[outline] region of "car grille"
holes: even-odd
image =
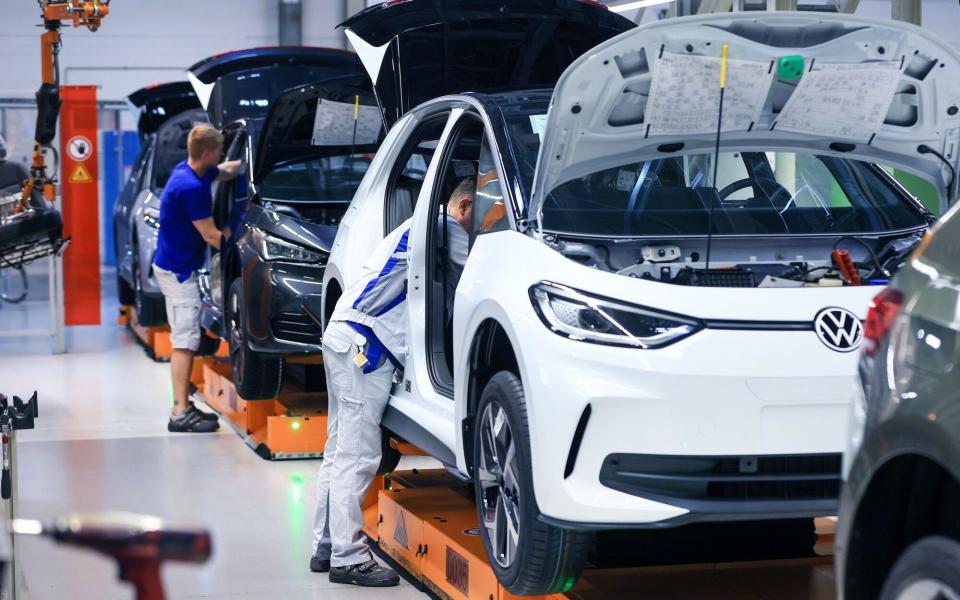
[[[310,317],[302,312],[282,312],[273,317],[271,324],[272,332],[277,339],[299,343],[320,345],[322,333],[320,326]]]
[[[841,454],[741,456],[708,457],[698,456],[686,457],[625,454],[610,454],[604,461],[600,476],[602,485],[636,496],[720,502],[738,502],[742,503],[776,501],[832,500],[838,498],[841,473]]]

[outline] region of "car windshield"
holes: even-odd
[[[370,154],[326,156],[280,166],[268,173],[261,181],[260,194],[264,200],[282,204],[296,204],[298,212],[310,220],[326,222],[337,222],[344,214],[372,159]]]
[[[549,231],[606,236],[655,236],[706,235],[710,228],[710,209],[713,205],[712,229],[715,234],[753,235],[877,233],[925,226],[925,218],[910,199],[894,186],[876,165],[860,161],[799,152],[725,152],[719,154],[714,185],[714,157],[712,153],[671,156],[604,169],[559,185],[545,198],[542,210],[542,228]],[[532,185],[541,133],[547,120],[543,111],[513,109],[503,111],[527,199]]]

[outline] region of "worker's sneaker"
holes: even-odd
[[[187,411],[191,411],[196,413],[200,415],[202,419],[213,421],[218,421],[218,414],[210,413],[200,410],[192,401],[188,401],[188,406]]]
[[[325,573],[330,571],[331,567],[330,560],[328,559],[322,559],[312,555],[310,562],[310,571],[318,573]]]
[[[191,432],[204,433],[216,431],[219,427],[218,421],[214,420],[210,420],[202,417],[199,410],[188,410],[178,416],[171,415],[168,425],[168,431],[173,432]]]
[[[329,578],[332,583],[338,583],[349,584],[366,587],[387,587],[399,585],[399,575],[393,570],[383,566],[372,559],[363,563],[348,566],[331,568]]]

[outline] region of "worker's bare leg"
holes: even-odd
[[[176,417],[184,413],[188,406],[189,389],[194,355],[194,351],[183,349],[174,349],[171,358],[172,389],[174,404],[173,412]]]

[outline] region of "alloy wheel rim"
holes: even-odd
[[[480,424],[480,455],[478,463],[481,521],[494,558],[501,567],[508,568],[515,562],[520,540],[520,501],[516,443],[506,414],[499,402],[493,401],[484,408]]]
[[[930,577],[923,577],[913,581],[897,594],[897,600],[960,600],[960,593],[944,582]]]
[[[243,364],[244,360],[243,349],[243,334],[239,314],[239,300],[236,294],[230,295],[229,318],[229,327],[231,362],[234,372],[234,378],[238,380],[243,371]]]

